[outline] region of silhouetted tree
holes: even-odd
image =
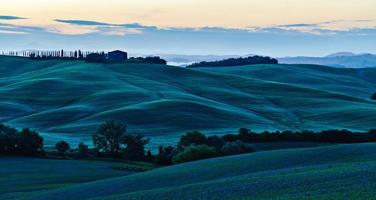
[[[198,131],[190,131],[188,132],[182,136],[181,136],[180,140],[178,144],[179,147],[183,147],[192,145],[196,145],[205,144],[206,142],[206,136],[200,132]]]
[[[58,152],[61,155],[65,155],[66,152],[70,149],[70,145],[66,142],[65,141],[61,141],[57,143],[56,142],[55,148]]]
[[[147,58],[139,57],[132,57],[127,60],[127,63],[138,63],[155,64],[166,65],[167,63],[167,61],[163,59],[162,59],[159,57],[145,57]]]
[[[209,136],[206,141],[206,144],[211,147],[214,147],[218,153],[219,152],[220,152],[222,147],[224,146],[226,142],[225,141],[222,137],[216,136]]]
[[[144,160],[145,158],[145,146],[150,140],[142,135],[134,135],[128,134],[123,136],[121,143],[125,145],[124,154],[126,159],[131,160]]]
[[[88,54],[85,59],[86,62],[91,63],[104,63],[106,62],[106,58],[105,54],[93,53],[89,54]]]
[[[146,158],[145,156],[146,161],[153,162],[154,162],[154,158],[150,150],[148,150],[146,154]]]
[[[167,165],[171,165],[172,163],[172,159],[176,152],[174,147],[170,146],[165,147],[163,146],[159,146],[159,154],[158,152],[157,160],[158,164]]]
[[[98,151],[113,154],[111,155],[119,154],[121,149],[121,143],[125,136],[127,132],[127,127],[121,123],[120,122],[116,122],[111,120],[104,123],[99,127],[97,131],[92,137],[95,147]]]
[[[80,144],[79,142],[78,148],[78,152],[81,157],[84,157],[89,155],[89,150],[88,146],[81,142]]]
[[[25,128],[19,133],[22,139],[19,145],[20,150],[22,151],[24,155],[35,155],[43,151],[43,139],[38,133],[27,128]]]
[[[5,125],[0,124],[0,154],[5,155],[17,155],[28,156],[39,155],[43,153],[43,138],[36,132],[29,129],[23,129],[20,133],[15,129]]]
[[[251,65],[256,64],[278,64],[278,60],[269,57],[255,56],[249,56],[251,57],[241,58],[232,58],[218,61],[206,62],[206,61],[198,63],[194,63],[194,64],[187,66],[188,68],[201,67],[216,67],[235,66]]]

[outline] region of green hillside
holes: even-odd
[[[73,143],[88,140],[101,122],[111,119],[119,120],[128,124],[130,131],[144,134],[151,138],[154,143],[165,143],[174,142],[179,135],[187,130],[198,129],[208,133],[225,133],[236,130],[240,127],[247,127],[257,131],[281,129],[322,129],[343,128],[357,130],[367,130],[375,127],[376,117],[376,103],[369,99],[376,87],[376,69],[337,69],[323,66],[303,65],[262,65],[221,68],[188,69],[170,66],[139,64],[122,65],[118,64],[90,64],[80,61],[63,61],[59,60],[39,61],[13,57],[0,57],[0,121],[16,127],[30,127],[41,131],[49,144],[62,139],[69,140]]]
[[[127,171],[114,170],[110,167],[125,166],[126,164],[112,162],[96,161],[64,160],[43,159],[33,158],[3,157],[0,160],[1,169],[0,167],[0,194],[4,195],[17,193],[18,192],[29,192],[39,190],[43,190],[69,186],[71,185],[108,178],[128,175],[135,172]]]
[[[21,199],[56,199],[89,199],[93,198],[100,199],[272,199],[368,199],[376,195],[375,186],[376,177],[374,172],[376,168],[376,143],[363,144],[341,145],[314,148],[268,151],[242,155],[204,160],[156,169],[146,172],[134,174],[123,177],[113,178],[70,186],[54,190],[19,193],[12,196]]]

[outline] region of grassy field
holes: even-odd
[[[13,196],[0,196],[3,199],[13,198],[22,199],[36,199],[40,200],[47,199],[140,199],[209,199],[369,199],[376,195],[375,185],[376,177],[376,143],[362,144],[340,145],[300,149],[290,149],[270,151],[228,157],[224,157],[188,163],[153,170],[122,177],[112,178],[70,186],[53,190],[13,194]]]
[[[367,130],[374,127],[376,120],[376,103],[369,99],[376,87],[376,69],[339,69],[321,66],[305,65],[262,65],[235,67],[188,69],[170,66],[135,64],[120,65],[96,64],[88,64],[81,61],[63,61],[59,60],[39,61],[13,57],[0,57],[0,122],[17,127],[30,127],[42,132],[48,145],[63,139],[73,144],[88,140],[101,122],[111,119],[122,121],[127,124],[131,132],[144,134],[152,139],[153,144],[172,143],[184,132],[194,129],[198,129],[210,134],[234,132],[241,127],[246,127],[257,131],[295,129],[313,129],[311,130],[342,128],[357,130]]]
[[[114,177],[129,175],[136,172],[123,170],[113,170],[114,167],[118,167],[135,166],[135,164],[127,164],[115,162],[95,161],[63,160],[29,158],[8,157],[2,157],[0,160],[0,166],[2,166],[0,170],[0,194],[5,195],[23,192],[37,191],[69,186],[76,184],[87,182]]]

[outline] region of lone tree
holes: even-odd
[[[376,91],[371,97],[372,100],[376,100]]]
[[[60,155],[64,155],[70,148],[70,147],[68,143],[64,141],[59,141],[61,142],[56,143],[55,148],[58,152]]]
[[[100,152],[109,153],[112,155],[119,154],[121,150],[121,144],[127,132],[127,127],[121,123],[117,122],[111,120],[104,123],[99,127],[96,133],[92,137],[95,148]]]

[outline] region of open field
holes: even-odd
[[[310,65],[262,65],[235,67],[188,69],[170,66],[138,64],[121,65],[117,64],[88,64],[81,61],[68,61],[56,60],[38,61],[14,57],[0,57],[0,121],[18,128],[29,127],[40,131],[49,145],[63,139],[73,144],[90,140],[92,134],[103,121],[111,119],[121,121],[128,124],[130,132],[141,133],[152,138],[152,144],[174,143],[181,134],[189,130],[198,129],[208,134],[218,134],[232,132],[243,126],[258,131],[270,130],[303,129],[319,130],[324,129],[336,129],[367,130],[375,127],[376,117],[376,103],[369,98],[376,88],[376,69],[342,69]]]
[[[374,189],[376,178],[375,174],[376,166],[376,143],[340,145],[300,149],[293,149],[270,151],[234,156],[210,159],[161,168],[127,176],[102,180],[70,186],[53,190],[21,193],[0,197],[5,200],[12,197],[22,199],[89,199],[93,198],[102,199],[263,199],[327,199],[360,198],[365,199],[373,197],[376,193]]]
[[[42,190],[68,186],[85,182],[93,181],[107,178],[128,175],[134,173],[133,171],[117,170],[113,170],[112,167],[127,166],[127,164],[114,162],[94,161],[64,160],[44,159],[34,158],[2,157],[0,160],[0,166],[2,166],[0,170],[0,194],[8,194],[20,192],[25,192]]]

